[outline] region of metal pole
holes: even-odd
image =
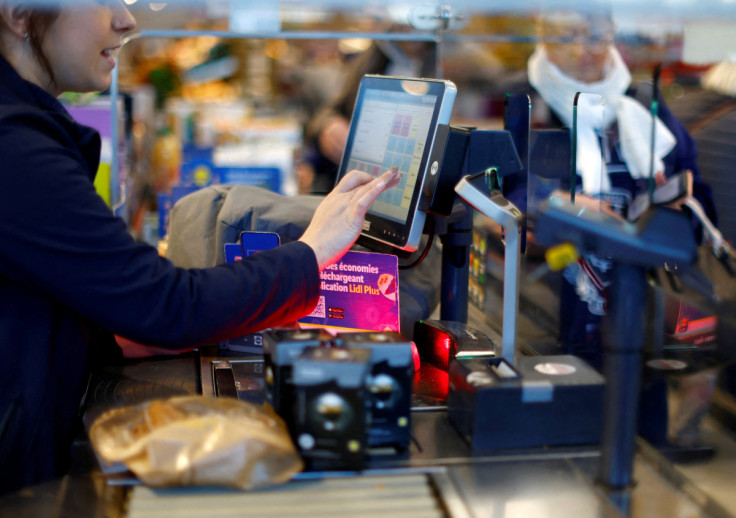
[[[459,221],[449,223],[447,227],[447,233],[440,238],[443,244],[442,257],[442,266],[440,312],[440,319],[467,323],[468,319],[469,266],[470,248],[472,241],[472,230],[473,212],[470,207],[466,205],[464,214]]]
[[[505,234],[503,306],[502,351],[502,357],[511,364],[515,364],[516,356],[516,342],[519,300],[520,271],[521,267],[521,227],[517,225],[504,227]]]
[[[614,270],[608,323],[610,327],[606,334],[609,339],[605,344],[604,371],[606,381],[601,462],[599,476],[600,482],[610,489],[623,489],[631,484],[633,465],[640,385],[645,314],[646,310],[646,283],[645,272],[642,267],[625,264],[615,264]]]

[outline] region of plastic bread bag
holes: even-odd
[[[232,398],[222,398],[199,396],[180,396],[162,400],[157,400],[107,411],[95,420],[89,431],[91,443],[101,457],[110,462],[122,462],[145,484],[153,486],[226,486],[245,489],[286,482],[303,468],[303,462],[296,450],[284,423],[270,406],[249,403]]]

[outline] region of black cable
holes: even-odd
[[[424,248],[420,256],[416,260],[411,263],[404,265],[399,265],[399,270],[404,270],[413,268],[420,264],[425,258],[428,254],[434,240],[435,232],[435,228],[434,221],[431,217],[429,220],[429,227],[428,238]]]

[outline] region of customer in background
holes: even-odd
[[[597,122],[581,118],[577,127],[577,203],[623,217],[636,194],[646,193],[649,185],[652,115],[650,111],[652,94],[643,95],[632,82],[631,73],[614,43],[614,27],[610,12],[584,11],[580,12],[562,11],[544,13],[538,22],[539,43],[528,62],[529,88],[525,90],[532,97],[532,126],[537,128],[572,127],[574,98],[577,92],[596,94],[604,98],[605,106],[602,117]],[[600,328],[601,319],[607,310],[607,287],[610,283],[611,260],[591,253],[565,270],[560,298],[559,339],[565,351],[582,357],[598,368],[602,367],[603,357]],[[712,222],[716,217],[711,190],[701,179],[697,164],[697,151],[692,138],[659,97],[654,141],[656,145],[654,162],[656,183],[660,184],[674,174],[684,173],[689,176],[693,196],[701,203]],[[641,398],[642,420],[639,432],[656,445],[668,448],[666,391],[663,383],[657,382],[646,386]],[[526,193],[526,180],[513,178],[504,186],[510,199]],[[693,217],[693,232],[700,233],[699,225]]]
[[[325,106],[318,110],[308,122],[305,129],[305,140],[313,154],[308,160],[311,166],[311,178],[303,183],[310,185],[309,191],[317,193],[329,191],[334,184],[347,140],[351,118],[361,80],[365,74],[375,74],[408,77],[436,77],[436,46],[434,42],[412,41],[395,41],[377,40],[372,43],[370,47],[353,58],[343,88],[337,96]]]
[[[177,268],[150,246],[134,242],[123,221],[113,215],[92,184],[100,158],[100,138],[96,131],[76,123],[56,97],[66,91],[103,91],[109,87],[117,53],[124,37],[136,24],[122,0],[61,3],[61,8],[0,0],[0,200],[0,424],[0,494],[62,475],[68,468],[71,442],[81,423],[79,413],[89,374],[96,362],[120,357],[114,336],[179,351],[292,321],[310,312],[319,298],[319,271],[342,256],[358,237],[367,208],[383,191],[399,182],[395,170],[376,178],[356,171],[349,174],[322,202],[300,240],[217,268],[189,270]]]

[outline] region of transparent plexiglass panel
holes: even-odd
[[[606,1],[573,0],[560,2],[547,2],[540,0],[521,0],[513,2],[490,2],[478,0],[431,1],[351,0],[274,0],[266,2],[251,0],[179,0],[171,2],[162,2],[146,0],[126,0],[130,8],[142,14],[151,21],[150,28],[183,28],[196,19],[227,24],[241,13],[249,12],[252,19],[260,19],[264,24],[259,29],[266,30],[268,22],[282,30],[308,30],[316,28],[335,28],[329,20],[342,20],[345,30],[364,30],[370,22],[402,24],[421,30],[433,30],[440,27],[452,32],[466,34],[488,34],[490,29],[497,34],[524,36],[530,35],[528,27],[513,21],[514,17],[523,18],[550,9],[566,9],[580,11],[595,9],[606,9],[628,26],[633,23],[651,27],[681,23],[687,21],[736,19],[733,4],[728,0],[659,0],[648,2],[636,2],[632,0]],[[509,17],[506,22],[488,26],[481,18],[488,15]]]
[[[113,91],[134,97],[133,134],[144,165],[160,126],[171,126],[185,146],[191,142],[215,145],[218,159],[224,146],[254,140],[253,134],[274,134],[272,141],[289,144],[278,149],[285,162],[287,192],[298,191],[296,174],[310,156],[304,130],[316,111],[344,90],[350,65],[360,54],[378,44],[391,48],[406,43],[431,45],[435,67],[426,75],[452,80],[459,88],[453,114],[453,124],[496,130],[504,127],[505,94],[526,85],[527,60],[540,41],[536,19],[553,3],[527,0],[510,3],[473,0],[434,1],[282,0],[256,2],[248,0],[180,0],[169,2],[125,0],[139,23],[134,36],[120,54]],[[684,33],[685,23],[732,22],[736,12],[726,1],[708,0],[697,3],[686,0],[660,0],[646,3],[585,1],[554,2],[555,8],[575,10],[609,9],[615,23],[614,43],[620,48],[636,80],[650,73],[651,63],[676,60],[688,42]],[[566,135],[534,128],[529,134],[526,171],[530,175],[525,200],[531,217],[537,204],[555,189],[569,189],[569,180],[561,171],[569,171],[570,149],[562,144]],[[663,85],[663,95],[673,95],[677,86]],[[227,154],[229,163],[243,156]]]
[[[531,98],[526,94],[507,94],[505,98],[504,113],[504,129],[509,132],[521,162],[522,170],[503,179],[503,191],[505,196],[523,212],[527,211],[527,204],[525,187],[528,170],[530,125],[531,109]]]
[[[539,204],[556,191],[565,191],[569,190],[571,164],[571,147],[570,130],[566,128],[559,128],[555,129],[535,129],[530,132],[529,145],[529,170],[527,178],[527,214],[532,221],[538,212]]]
[[[565,194],[575,203],[593,207],[601,210],[603,206],[602,197],[611,192],[611,188],[606,169],[603,152],[607,137],[604,121],[605,99],[599,95],[579,92],[575,96],[572,107],[573,113],[571,144],[571,164],[568,180],[569,187]]]

